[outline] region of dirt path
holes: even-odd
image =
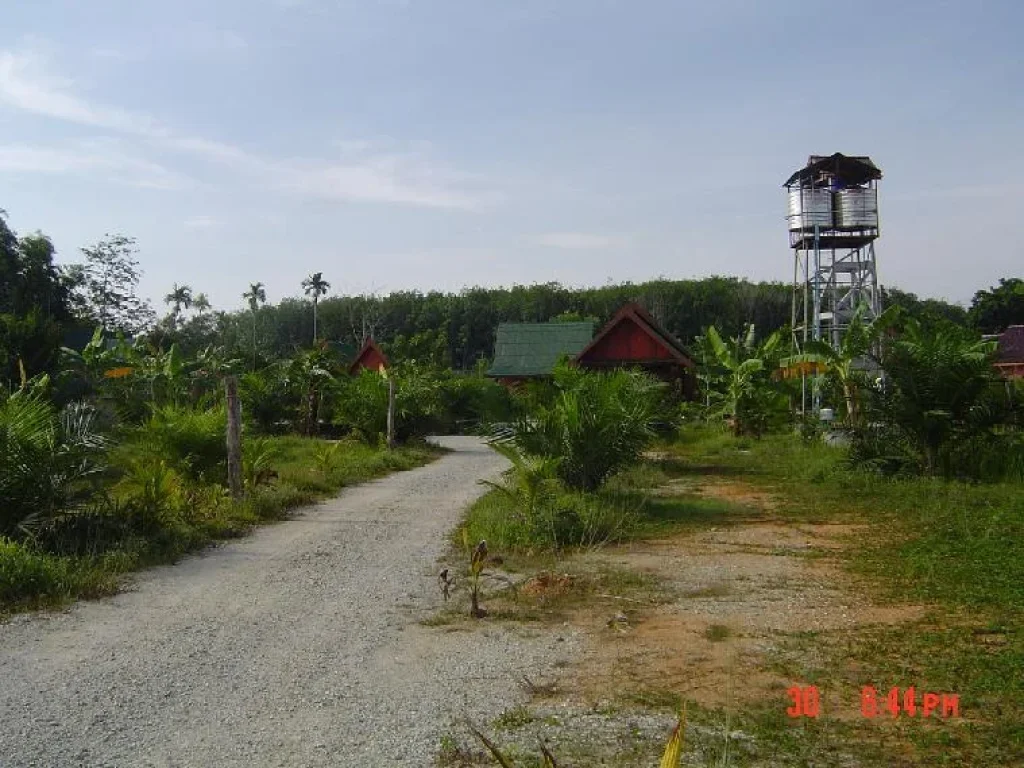
[[[456,451],[430,465],[352,489],[290,520],[181,563],[142,574],[134,590],[103,601],[80,604],[62,613],[17,618],[0,629],[0,766],[252,766],[431,765],[439,738],[462,712],[486,721],[524,696],[513,682],[524,674],[539,674],[552,662],[564,663],[572,645],[542,632],[528,638],[496,626],[466,641],[416,624],[437,609],[436,563],[463,508],[483,491],[476,479],[497,474],[503,461],[474,438],[445,438],[443,443]]]
[[[893,624],[919,618],[923,609],[916,606],[877,606],[857,590],[843,570],[837,556],[853,537],[864,534],[865,526],[841,524],[803,524],[775,519],[776,499],[734,480],[683,484],[677,488],[751,508],[752,516],[740,522],[659,540],[642,542],[596,555],[604,564],[658,577],[675,598],[612,631],[598,632],[583,654],[575,690],[592,702],[627,683],[634,688],[669,692],[709,707],[739,707],[768,700],[785,702],[784,689],[794,683],[767,669],[765,661],[782,637],[807,633],[852,632],[875,624]],[[607,618],[598,615],[595,624]]]

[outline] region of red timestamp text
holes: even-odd
[[[864,686],[861,691],[861,714],[868,719],[880,716],[888,716],[894,718],[901,716],[927,718],[932,716],[951,717],[959,717],[959,695],[951,693],[922,692],[918,694],[913,686],[903,689],[894,686],[882,697],[873,686]]]
[[[874,686],[863,686],[860,695],[860,711],[864,718],[889,717],[917,717],[921,718],[938,717],[947,718],[960,716],[959,705],[959,695],[954,693],[918,692],[913,686],[902,689],[894,686],[886,693],[880,693]],[[790,718],[817,718],[821,711],[819,690],[816,686],[792,686],[786,692],[790,704],[785,711]]]

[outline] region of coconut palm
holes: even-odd
[[[191,299],[191,289],[187,286],[179,286],[176,282],[171,292],[164,297],[164,304],[173,304],[174,308],[171,311],[171,315],[174,319],[174,323],[177,324],[178,317],[181,313],[181,307],[188,308],[193,304],[193,299]]]
[[[266,294],[263,282],[250,283],[250,289],[242,294],[242,298],[248,302],[249,308],[252,315],[253,367],[254,371],[256,366],[257,346],[257,315],[260,304],[266,304]]]
[[[314,322],[313,333],[313,343],[316,343],[318,336],[317,332],[318,306],[319,297],[325,295],[330,288],[330,283],[322,279],[322,272],[314,272],[302,282],[302,286],[306,294],[312,297],[314,310],[313,315]]]
[[[211,304],[205,293],[198,293],[192,301],[192,307],[194,307],[200,316],[211,308]]]

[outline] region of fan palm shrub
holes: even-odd
[[[95,494],[107,441],[95,430],[95,412],[85,404],[75,403],[58,412],[49,402],[45,394],[49,379],[44,377],[33,385],[23,388],[0,400],[0,535],[24,536],[58,516],[79,509]]]
[[[871,394],[867,424],[854,435],[853,459],[928,474],[978,476],[1012,470],[1021,459],[1021,405],[1018,391],[1007,386],[991,367],[996,345],[953,326],[927,330],[911,318],[905,322],[899,335],[890,339],[883,353],[884,386]]]
[[[563,364],[556,369],[554,380],[557,393],[548,404],[539,403],[515,423],[513,431],[515,444],[527,454],[557,459],[557,476],[570,488],[585,491],[594,491],[616,471],[637,461],[643,451],[655,437],[654,426],[660,404],[662,385],[650,376],[638,371],[618,370],[606,373],[590,372]]]

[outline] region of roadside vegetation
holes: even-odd
[[[907,621],[869,623],[856,632],[798,630],[780,634],[760,662],[766,673],[799,685],[815,685],[829,698],[828,709],[818,719],[790,719],[783,687],[771,699],[721,707],[703,706],[678,689],[645,687],[607,692],[609,705],[622,712],[673,712],[686,705],[696,732],[686,738],[694,753],[727,764],[811,765],[843,754],[863,765],[1014,764],[1024,758],[1024,586],[1024,389],[993,372],[994,344],[956,326],[929,328],[893,309],[869,325],[856,318],[847,342],[838,351],[810,344],[802,355],[789,354],[779,333],[760,340],[752,327],[729,339],[710,327],[693,346],[702,364],[703,402],[672,405],[660,397],[657,382],[635,373],[595,374],[561,368],[550,385],[529,386],[516,394],[520,417],[494,434],[495,448],[511,461],[503,478],[470,509],[456,540],[486,540],[492,557],[482,566],[481,616],[525,622],[575,623],[609,637],[653,618],[658,605],[717,596],[715,585],[681,596],[649,574],[619,570],[610,574],[590,552],[628,553],[625,542],[670,541],[700,530],[757,524],[847,526],[852,532],[834,552],[849,589],[878,606],[908,606]],[[892,686],[958,693],[963,720],[952,723],[856,717],[861,688],[873,684],[884,697]],[[769,505],[718,500],[696,491],[716,481],[776,500]],[[520,738],[547,720],[546,696],[536,696],[513,741],[522,754],[543,758]],[[797,409],[803,385],[834,411],[832,424],[801,418]],[[611,759],[608,750],[589,752],[564,731],[546,748],[584,760]],[[706,643],[728,644],[736,630],[712,621],[702,632]],[[654,742],[641,758],[618,757],[624,766],[650,764]],[[438,617],[437,623],[459,623],[457,606]],[[586,616],[609,615],[605,629]],[[730,747],[730,728],[744,736]],[[577,472],[582,455],[592,473]],[[469,758],[451,765],[478,765]]]

